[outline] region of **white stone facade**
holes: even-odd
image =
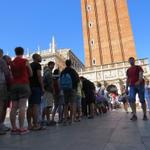
[[[126,71],[129,67],[129,63],[127,62],[123,62],[125,63],[118,63],[107,65],[100,66],[96,66],[92,68],[86,68],[86,69],[79,72],[80,75],[85,77],[94,82],[96,82],[98,81],[103,83],[105,81],[111,84],[117,83],[121,80],[125,82],[126,78]],[[148,78],[149,80],[150,78],[150,69],[148,59],[140,59],[136,61],[137,66],[138,65],[141,65],[144,71],[144,77]]]

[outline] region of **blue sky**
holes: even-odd
[[[0,6],[1,10],[0,17],[0,47],[4,49],[6,54],[8,50],[12,56],[14,54],[13,49],[17,46],[21,46],[27,49],[33,50],[37,49],[38,45],[43,49],[48,48],[52,37],[54,35],[56,39],[57,47],[60,48],[72,48],[74,52],[83,62],[84,58],[84,52],[83,43],[82,30],[81,13],[80,0],[0,0]],[[136,44],[137,53],[139,58],[143,58],[148,57],[150,58],[149,46],[150,40],[150,19],[149,15],[150,5],[150,0],[128,0],[129,10],[132,25],[133,29],[134,37]]]

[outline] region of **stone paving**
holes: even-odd
[[[47,130],[43,131],[30,132],[29,134],[20,136],[21,135],[10,135],[10,133],[6,133],[8,134],[0,137],[0,150],[150,150],[150,120],[146,121],[142,121],[142,113],[138,111],[138,121],[134,122],[130,121],[131,113],[127,114],[121,111],[113,111],[99,117],[96,117],[92,120],[84,119],[79,123],[74,123],[70,126],[63,126],[59,125],[54,127],[48,127]]]

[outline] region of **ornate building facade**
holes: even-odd
[[[90,68],[85,68],[85,70],[80,72],[80,75],[85,77],[94,82],[95,82],[99,81],[103,83],[107,82],[109,84],[120,84],[120,82],[126,83],[126,71],[129,67],[130,66],[128,62],[123,62],[121,63],[117,63],[106,65],[101,66],[97,66]],[[148,58],[144,58],[146,59],[142,59],[136,60],[136,64],[141,66],[143,68],[144,72],[144,77],[148,79],[150,79],[150,70]]]
[[[79,59],[73,52],[72,50],[68,48],[60,49],[57,48],[56,45],[54,37],[53,37],[49,47],[48,49],[42,50],[39,48],[35,52],[30,53],[28,49],[27,51],[28,51],[25,57],[30,61],[28,62],[32,62],[32,55],[35,53],[36,53],[40,54],[42,58],[42,62],[41,63],[42,67],[46,66],[47,65],[49,61],[54,61],[55,63],[55,68],[59,68],[61,70],[65,68],[65,62],[67,59],[71,59],[72,63],[72,67],[79,72],[83,69],[84,69],[84,65],[83,64]]]

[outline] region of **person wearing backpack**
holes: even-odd
[[[24,134],[28,133],[28,129],[24,128],[25,111],[26,107],[27,100],[29,97],[31,93],[29,83],[29,77],[33,76],[32,75],[32,70],[28,61],[28,60],[23,58],[24,50],[22,47],[16,47],[15,50],[16,57],[15,58],[12,62],[10,66],[11,68],[13,78],[12,83],[11,91],[12,107],[10,114],[10,119],[12,128],[11,133],[12,134]],[[16,115],[18,108],[19,110],[19,129],[17,128],[16,121]]]
[[[64,125],[67,125],[67,123],[71,124],[72,123],[73,115],[73,104],[75,101],[77,89],[77,87],[79,80],[79,76],[77,72],[71,67],[71,60],[67,59],[69,60],[66,60],[65,65],[66,63],[66,68],[62,71],[60,77],[60,81],[61,89],[63,90],[64,96],[64,104],[65,102],[64,111]],[[70,113],[67,111],[70,110]]]

